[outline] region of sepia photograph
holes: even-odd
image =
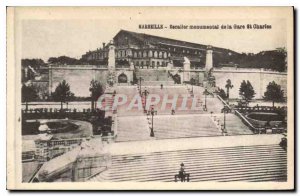
[[[8,189],[45,190],[49,189],[122,190],[201,190],[294,190],[294,71],[293,7],[105,7],[9,7],[7,11],[7,39],[8,43],[7,70],[7,82],[12,88],[8,91],[7,114],[9,118],[7,132],[7,161]]]

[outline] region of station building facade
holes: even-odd
[[[194,68],[203,68],[205,65],[207,48],[209,47],[214,53],[214,62],[218,62],[218,59],[227,59],[230,55],[239,54],[231,50],[215,47],[194,43],[183,41],[162,37],[146,34],[133,32],[125,30],[121,30],[113,37],[113,42],[116,48],[116,66],[124,67],[129,66],[129,62],[133,62],[136,67],[143,68],[153,68],[166,67],[169,63],[176,67],[183,67],[184,57],[187,57],[191,62],[191,66]],[[100,64],[107,64],[108,60],[108,53],[109,51],[108,44],[103,43],[102,48],[87,52],[87,53],[81,56],[83,60],[97,62]]]

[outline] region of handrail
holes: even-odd
[[[239,112],[240,111],[234,110],[237,115],[238,113],[238,116],[244,120],[252,129],[256,130],[257,128],[258,127],[254,127],[243,115]]]
[[[238,117],[242,118],[248,125],[249,127],[250,125],[250,128],[254,129],[252,130],[257,130],[257,127],[253,126],[239,111],[235,109],[233,109],[236,115],[237,113]],[[217,94],[218,99],[225,105],[229,108],[232,108],[226,103],[227,102],[223,99],[218,95]]]

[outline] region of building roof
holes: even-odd
[[[227,52],[238,53],[234,51],[228,49],[211,46],[195,43],[184,41],[168,38],[152,35],[148,34],[140,33],[124,30],[120,30],[116,35],[114,38],[115,39],[119,34],[123,33],[128,34],[140,41],[146,41],[151,44],[158,45],[165,45],[178,47],[182,47],[199,50],[206,50],[208,46],[212,48],[212,50],[219,52]]]

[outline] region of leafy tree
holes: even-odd
[[[81,61],[75,58],[73,58],[66,56],[61,56],[57,57],[51,57],[48,59],[48,63],[55,64],[60,64],[65,65],[63,64],[70,65],[81,64]]]
[[[22,90],[22,95],[21,93],[22,98],[22,102],[25,102],[26,104],[26,112],[28,109],[28,102],[35,101],[38,97],[38,95],[36,90],[33,85],[29,86],[26,86],[24,83],[22,86],[21,92]]]
[[[239,91],[239,95],[243,97],[242,98],[246,100],[247,101],[251,100],[254,96],[255,95],[255,91],[254,91],[253,87],[249,81],[247,79],[247,83],[244,79],[243,82],[241,84]]]
[[[232,67],[238,65],[238,67],[245,68],[261,68],[268,69],[281,72],[286,71],[287,66],[286,68],[287,60],[286,62],[287,53],[285,48],[276,48],[275,50],[263,51],[260,52],[256,54],[250,53],[236,53],[232,51],[228,52],[227,52],[223,50],[222,53],[215,53],[213,57],[214,64],[218,67],[228,66]],[[230,55],[226,55],[229,54],[230,52]]]
[[[41,65],[45,65],[45,62],[41,59],[22,59],[21,62],[22,67],[26,67],[30,66],[35,69],[38,69]]]
[[[269,83],[266,89],[266,92],[264,94],[264,100],[271,101],[272,101],[273,105],[274,108],[274,102],[280,102],[284,101],[284,94],[283,90],[282,90],[280,85],[276,84],[275,81]]]
[[[21,60],[22,72],[22,82],[27,82],[25,81],[34,79],[36,72],[40,72],[40,67],[47,64],[41,59],[23,59]],[[25,79],[25,76],[25,69],[27,69],[27,75]],[[36,71],[33,71],[34,70]]]
[[[90,82],[90,86],[89,90],[91,93],[91,109],[93,110],[95,109],[95,105],[97,100],[104,92],[103,86],[96,80],[93,80]]]
[[[61,102],[61,111],[63,108],[63,102],[65,102],[71,100],[74,96],[74,94],[70,91],[70,87],[68,83],[64,80],[63,81],[59,83],[55,90],[52,94],[52,99],[53,97],[54,101],[58,101]]]
[[[225,89],[226,87],[227,93],[226,95],[227,99],[229,99],[229,89],[232,89],[233,87],[233,86],[230,79],[229,78],[226,82]]]

